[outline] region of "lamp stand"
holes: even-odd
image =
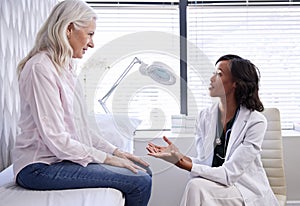
[[[136,57],[134,57],[134,58],[128,66],[116,81],[108,92],[100,99],[98,101],[106,113],[110,113],[109,109],[107,108],[106,103],[107,100],[113,92],[118,86],[120,83],[132,68],[136,63],[142,64],[143,62]]]

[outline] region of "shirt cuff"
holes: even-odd
[[[104,163],[105,160],[107,156],[107,153],[96,149],[97,148],[93,148],[93,155],[92,153],[93,162],[100,163]]]

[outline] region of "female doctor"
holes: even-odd
[[[150,143],[146,146],[150,156],[157,157],[174,164],[180,168],[190,171],[191,178],[187,185],[181,201],[181,206],[193,206],[236,205],[257,206],[270,205],[275,206],[279,204],[269,185],[268,180],[261,161],[260,153],[263,140],[267,125],[266,120],[260,112],[264,110],[263,105],[258,96],[259,84],[259,80],[258,69],[251,62],[236,55],[226,55],[219,58],[216,63],[216,70],[210,80],[209,92],[211,97],[219,97],[220,101],[214,104],[210,107],[201,111],[197,119],[196,126],[196,134],[195,139],[197,154],[196,158],[186,156],[180,152],[178,148],[166,137],[162,137],[168,146],[161,146]]]

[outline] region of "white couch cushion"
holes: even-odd
[[[13,183],[14,175],[13,171],[13,167],[11,164],[9,167],[0,172],[0,187],[4,185],[9,183]]]
[[[0,188],[0,205],[15,206],[31,206],[35,205],[42,206],[90,206],[94,205],[109,206],[124,206],[125,200],[121,192],[115,189],[111,188],[91,188],[68,190],[37,191],[24,189],[14,184],[8,184]]]

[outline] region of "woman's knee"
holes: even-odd
[[[144,188],[145,191],[151,192],[152,184],[152,177],[147,173],[139,177],[139,183],[140,187]]]
[[[127,191],[127,203],[124,205],[147,205],[151,195],[152,185],[152,179],[150,175],[146,173],[142,173],[144,174],[139,174],[134,178],[132,186],[132,190]]]

